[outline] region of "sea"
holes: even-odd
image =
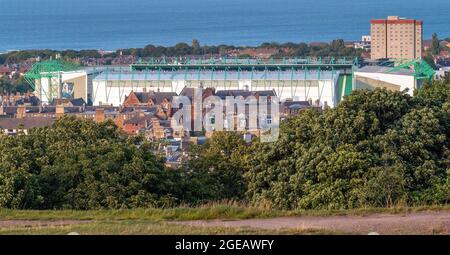
[[[191,43],[193,39],[198,39],[202,45],[212,45],[227,44],[241,46],[255,46],[265,42],[327,42],[338,38],[350,41],[360,40],[361,36],[369,34],[371,18],[383,18],[392,15],[424,20],[424,38],[430,38],[435,31],[441,38],[450,37],[450,0],[260,0],[0,0],[0,52],[28,49],[92,49],[113,50],[121,48],[143,47],[148,44],[168,46],[181,42]]]

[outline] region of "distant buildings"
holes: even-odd
[[[26,134],[30,128],[49,126],[57,119],[65,115],[72,115],[82,118],[91,119],[97,122],[102,122],[109,119],[114,121],[123,132],[128,135],[134,135],[143,134],[149,140],[171,139],[175,138],[180,139],[189,138],[188,130],[181,132],[174,130],[170,123],[173,115],[178,109],[172,105],[173,97],[179,95],[172,92],[156,92],[152,91],[138,92],[131,91],[120,106],[87,106],[83,98],[71,99],[55,99],[48,105],[41,104],[35,96],[29,94],[10,97],[5,97],[0,106],[0,127],[6,134],[15,135],[21,130]],[[265,96],[269,101],[278,94],[273,90],[260,91],[238,90],[225,90],[217,91],[213,88],[205,88],[203,91],[202,100],[210,96],[216,96],[221,99],[225,100],[227,96],[246,98],[253,95],[258,101],[260,96]],[[317,101],[314,106],[307,101],[295,101],[289,100],[281,104],[280,108],[283,112],[281,117],[285,118],[299,114],[301,110],[314,107],[321,108]],[[206,108],[199,111],[194,110],[194,89],[185,87],[179,96],[185,96],[192,101],[191,120],[195,120],[196,114],[202,114],[202,120],[208,110]],[[233,117],[236,123],[248,120],[251,113],[247,108],[242,117],[236,112]],[[254,135],[258,135],[258,130],[249,130],[247,123],[246,130]],[[270,114],[265,121],[270,121]]]
[[[408,59],[406,60],[419,59],[422,57],[423,37],[423,22],[419,20],[401,18],[397,16],[390,16],[386,19],[377,19],[371,20],[371,60],[384,59]]]
[[[54,122],[54,118],[50,117],[35,117],[33,118],[14,118],[0,119],[0,129],[4,134],[9,135],[15,135],[20,132],[27,134],[29,129],[34,128],[51,126]]]
[[[5,77],[5,76],[8,77],[13,73],[13,70],[7,66],[0,66],[0,78]]]
[[[187,156],[186,149],[192,144],[204,144],[214,131],[190,132],[186,130],[177,131],[172,125],[173,115],[178,109],[172,105],[173,97],[179,95],[171,92],[158,92],[150,91],[136,92],[132,91],[130,94],[126,95],[122,105],[117,107],[111,106],[87,106],[82,98],[74,99],[54,99],[50,105],[32,104],[28,101],[38,98],[31,95],[17,95],[10,97],[6,97],[0,106],[0,133],[11,136],[21,134],[28,134],[30,129],[52,126],[56,119],[69,115],[101,122],[108,120],[114,121],[123,134],[132,136],[143,135],[147,140],[155,141],[154,152],[166,157],[166,166],[175,168],[180,165]],[[227,96],[240,97],[246,98],[252,96],[258,99],[263,95],[269,101],[278,94],[273,90],[260,91],[238,90],[225,90],[217,91],[213,88],[204,88],[202,96],[202,100],[210,96],[215,96],[224,100]],[[311,101],[295,101],[289,100],[280,104],[280,116],[282,120],[299,114],[304,110],[313,108],[321,109],[317,102],[313,107]],[[223,127],[227,129],[230,124],[241,125],[245,120],[245,125],[243,138],[247,142],[251,142],[251,138],[260,135],[259,123],[257,129],[250,129],[247,122],[251,115],[255,113],[246,108],[245,112],[240,114],[236,111],[231,117],[234,122],[228,122],[229,118],[225,120]],[[190,99],[192,103],[191,116],[192,121],[198,113],[203,119],[209,110],[205,108],[199,112],[194,110],[195,101],[194,88],[185,87],[180,94]],[[271,111],[269,107],[265,121],[268,125],[272,120]],[[222,114],[227,114],[225,106]]]
[[[0,101],[1,105],[6,106],[16,106],[20,105],[37,106],[41,104],[41,103],[38,97],[37,97],[32,93],[27,93],[23,95],[19,93],[15,93],[17,94],[5,94],[1,96]]]
[[[443,67],[450,67],[450,51],[448,50],[441,50],[439,54],[436,56],[434,56],[434,60],[437,65],[442,68]]]
[[[355,42],[354,43],[354,48],[357,49],[363,49],[367,51],[370,50],[371,46],[371,37],[367,35],[366,36],[362,36],[362,37],[361,41]]]

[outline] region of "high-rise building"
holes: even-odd
[[[390,16],[384,20],[375,19],[371,21],[371,59],[375,60],[376,59],[386,58],[391,59],[420,59],[422,54],[423,32],[423,22],[419,20],[401,18],[397,16]]]

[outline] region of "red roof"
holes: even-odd
[[[9,67],[5,66],[0,66],[0,73],[11,73],[12,71]]]
[[[423,21],[421,20],[405,19],[391,20],[373,19],[371,20],[371,24],[411,24],[422,25],[423,23]]]
[[[371,24],[386,24],[386,20],[381,20],[373,19],[372,21],[371,19]]]

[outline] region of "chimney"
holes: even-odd
[[[95,121],[99,123],[104,121],[105,119],[105,117],[104,108],[97,108],[95,111]]]
[[[121,129],[123,129],[123,120],[124,122],[123,114],[119,112],[116,120],[116,125]]]
[[[145,87],[141,90],[145,93],[147,92],[147,91],[146,87]]]
[[[58,118],[63,117],[65,113],[65,109],[64,105],[57,105],[56,108],[55,112],[56,118]]]
[[[19,105],[17,109],[16,116],[16,118],[25,118],[26,116],[26,107],[23,105]]]
[[[320,100],[318,99],[316,100],[315,101],[315,106],[319,107],[320,105]]]

